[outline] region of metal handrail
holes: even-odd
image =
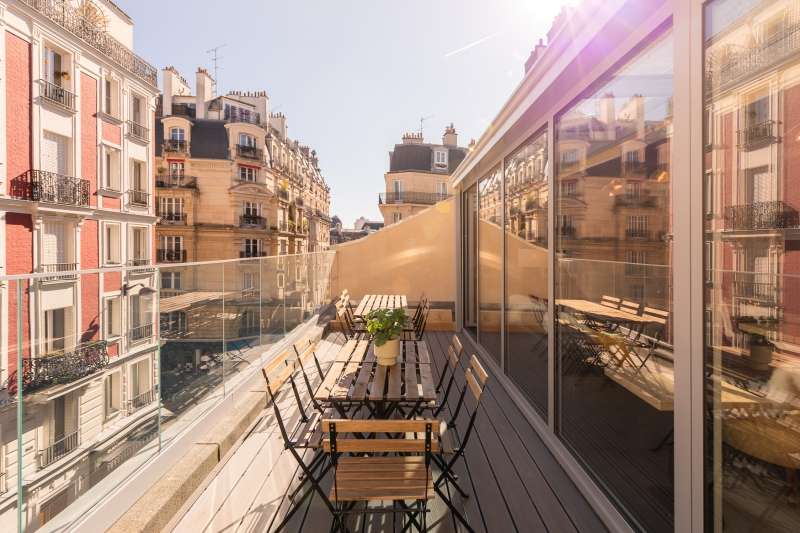
[[[90,184],[88,180],[76,178],[47,171],[31,169],[11,180],[9,190],[9,195],[14,198],[49,203],[87,207],[89,203]]]
[[[149,128],[136,122],[132,120],[127,121],[129,133],[132,136],[145,141],[149,140]]]
[[[188,153],[189,151],[189,142],[185,140],[165,139],[163,145],[163,152]]]
[[[158,391],[158,386],[134,397],[126,402],[126,413],[129,415],[152,403],[157,399]]]
[[[52,102],[70,111],[75,111],[75,94],[64,88],[48,81],[44,79],[40,79],[39,82],[41,86],[41,96],[48,101]]]
[[[247,145],[237,144],[236,147],[236,155],[239,157],[256,160],[263,160],[263,150],[255,147]]]
[[[22,358],[22,372],[23,392],[28,392],[48,385],[68,383],[92,373],[108,364],[107,341],[92,341],[80,344],[71,350],[62,350],[32,358]],[[9,393],[16,394],[17,375],[15,369],[9,373]]]
[[[186,224],[187,220],[187,213],[181,213],[169,212],[159,214],[161,219],[161,223],[166,224]]]
[[[245,214],[241,214],[239,220],[239,226],[257,226],[261,227],[265,226],[266,221],[264,217],[259,215]]]
[[[73,262],[74,263],[44,263],[40,265],[40,272],[57,274],[51,277],[45,278],[41,281],[72,280],[77,279],[78,275],[74,272],[77,270],[77,263]]]
[[[184,249],[179,250],[167,249],[157,249],[157,260],[160,262],[186,262],[186,250]]]
[[[162,175],[156,176],[156,187],[167,188],[197,188],[196,177],[194,176],[181,175],[176,174],[174,175]]]
[[[57,461],[76,449],[80,443],[80,430],[76,430],[55,441],[48,447],[40,451],[39,456],[39,464],[40,468],[44,468],[49,465]]]
[[[128,191],[129,199],[130,203],[134,205],[143,206],[147,206],[149,203],[149,198],[150,194],[142,190],[132,189]]]
[[[153,337],[153,327],[152,323],[150,324],[146,324],[134,327],[129,329],[128,334],[128,338],[130,342],[134,342],[143,340],[149,338]]]
[[[405,191],[400,192],[388,192],[379,194],[379,204],[399,204],[408,203],[415,204],[432,205],[451,197],[452,195],[448,193],[440,193]]]

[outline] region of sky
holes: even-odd
[[[388,169],[388,153],[406,131],[419,131],[421,117],[425,117],[423,132],[426,142],[440,142],[445,126],[454,122],[461,146],[479,138],[523,77],[525,61],[538,39],[544,37],[564,0],[226,0],[116,0],[117,4],[134,19],[135,52],[160,69],[173,64],[194,89],[194,73],[199,65],[212,70],[211,54],[206,51],[221,44],[217,93],[233,90],[267,90],[272,111],[280,111],[288,117],[289,136],[317,150],[322,172],[332,190],[331,214],[339,216],[347,228],[360,216],[382,221],[376,200],[384,187],[383,175]]]

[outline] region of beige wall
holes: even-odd
[[[437,192],[437,183],[440,182],[448,183],[450,175],[445,173],[421,172],[410,171],[408,172],[389,172],[385,173],[385,192],[393,192],[394,188],[393,181],[398,180],[403,183],[403,191],[410,192],[426,192],[433,193]],[[450,192],[449,185],[446,191]]]
[[[366,294],[384,293],[405,294],[412,301],[417,301],[423,292],[431,301],[455,302],[456,291],[455,208],[454,199],[448,199],[402,222],[358,240],[337,245],[331,248],[337,252],[332,271],[331,294],[336,295],[346,288],[355,300]],[[453,326],[450,311],[433,310],[429,320],[430,327]]]

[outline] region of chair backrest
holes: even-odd
[[[618,310],[632,314],[638,315],[641,307],[639,303],[626,300],[623,300]]]
[[[619,309],[623,301],[619,298],[607,295],[603,295],[601,299],[600,304],[607,307],[615,309]]]
[[[643,317],[647,317],[649,319],[653,322],[658,324],[665,325],[669,317],[669,312],[655,308],[645,307],[642,314]]]
[[[261,370],[267,386],[267,391],[271,398],[275,397],[283,385],[291,376],[294,370],[295,356],[289,349],[283,351],[263,366]]]
[[[485,387],[485,385],[488,380],[488,374],[478,359],[473,353],[470,364],[470,368],[466,372],[466,379],[470,389],[476,401],[479,401]]]
[[[454,334],[451,339],[451,341],[450,345],[459,357],[463,351],[463,346],[459,338]]]
[[[452,369],[457,369],[461,355],[464,351],[458,352],[455,351],[452,346],[448,346],[448,361]]]
[[[428,450],[434,453],[439,451],[439,440],[432,438],[439,434],[440,428],[440,421],[433,419],[412,420],[398,419],[387,420],[379,419],[352,420],[348,419],[324,419],[322,423],[323,441],[323,450],[327,453],[335,454],[342,453],[424,453]],[[406,434],[405,438],[398,439],[374,437],[361,438],[349,437],[340,438],[339,435],[348,433],[365,435]]]

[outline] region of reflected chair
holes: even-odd
[[[666,330],[667,322],[669,318],[669,312],[655,308],[645,307],[641,316],[647,318],[650,322],[642,327],[636,336],[630,340],[635,346],[647,350],[643,358],[637,351],[634,352],[640,363],[637,369],[637,374],[645,366],[647,362],[657,349]]]

